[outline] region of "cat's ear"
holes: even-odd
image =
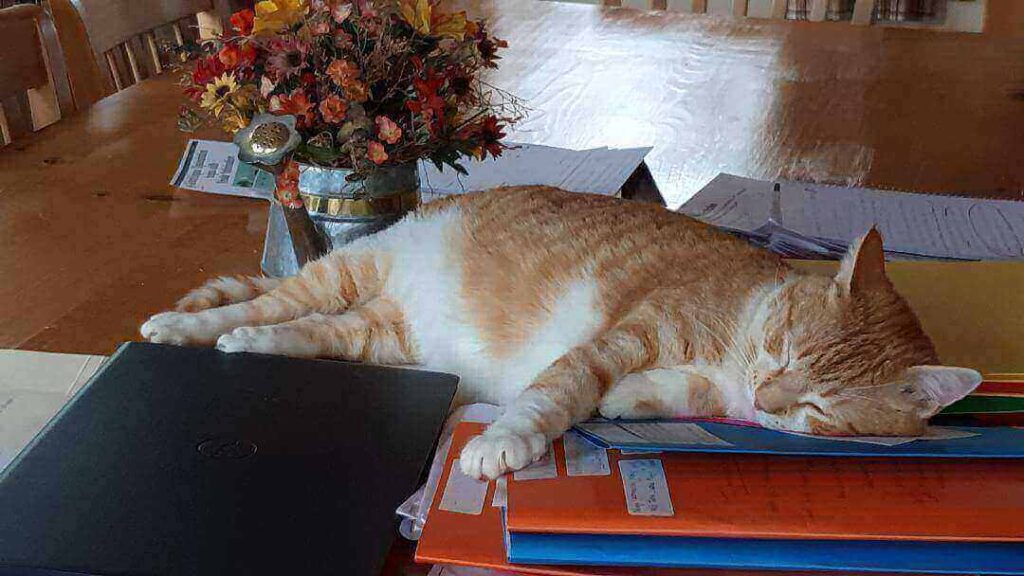
[[[959,400],[975,390],[982,381],[982,375],[975,370],[966,368],[922,365],[909,368],[906,372],[907,385],[912,386],[927,402],[928,407],[924,409],[923,417],[929,417],[945,407]]]
[[[846,293],[855,294],[870,290],[891,286],[886,276],[882,237],[876,228],[872,227],[866,234],[853,243],[841,263],[836,280]]]

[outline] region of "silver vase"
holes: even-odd
[[[276,277],[294,275],[307,260],[319,256],[302,249],[296,249],[296,245],[317,245],[323,250],[334,249],[361,237],[375,233],[395,223],[420,203],[418,167],[416,161],[403,164],[382,167],[361,180],[350,181],[351,170],[340,168],[329,168],[300,164],[299,190],[305,210],[314,226],[305,226],[277,202],[271,204],[261,268],[266,275]],[[312,233],[321,236],[312,240],[305,237]]]

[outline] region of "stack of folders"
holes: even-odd
[[[992,374],[971,395],[948,407],[932,421],[936,423],[966,426],[1024,426],[1024,374]]]
[[[587,575],[647,574],[651,575],[752,574],[762,571],[782,571],[787,574],[839,573],[1024,574],[1024,429],[1009,427],[936,427],[923,439],[869,438],[826,440],[722,422],[675,421],[643,422],[600,421],[583,424],[556,442],[545,460],[496,482],[480,482],[460,474],[458,455],[464,443],[484,426],[465,422],[458,427],[416,554],[420,562],[486,567],[526,574]]]

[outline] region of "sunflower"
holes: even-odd
[[[200,106],[209,110],[215,115],[219,115],[223,109],[225,105],[229,104],[233,95],[238,91],[239,87],[235,75],[230,73],[225,73],[212,82],[206,85],[206,90],[202,95]]]

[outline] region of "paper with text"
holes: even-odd
[[[625,496],[627,509],[630,515],[647,516],[674,516],[674,511],[662,463],[656,459],[637,459],[635,460],[620,460],[618,464]]]
[[[567,476],[606,476],[611,474],[607,449],[594,444],[576,432],[570,430],[562,437],[566,463]]]
[[[464,514],[477,515],[482,513],[485,499],[488,490],[489,482],[478,480],[465,475],[461,470],[459,459],[454,459],[439,506],[440,510]]]
[[[237,159],[238,147],[230,142],[199,140],[192,139],[187,143],[185,152],[171,181],[172,185],[184,189],[226,195],[265,199],[272,199],[275,185],[274,177],[268,173],[241,162]]]
[[[775,240],[795,250],[806,249],[808,240],[814,244],[812,252],[824,254],[843,249],[873,226],[877,226],[885,240],[886,251],[894,256],[926,257],[972,260],[1024,259],[1024,202],[898,192],[781,181],[777,193],[772,182],[720,174],[682,206],[679,211],[711,224],[751,235],[764,226],[780,234]]]

